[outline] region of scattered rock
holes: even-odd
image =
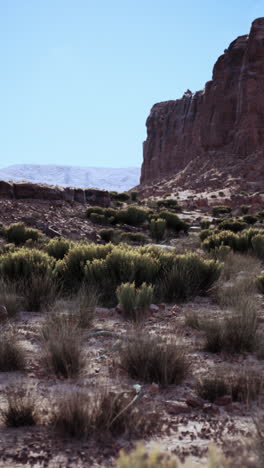
[[[165,401],[167,412],[172,415],[175,415],[183,413],[189,413],[191,412],[191,408],[185,403],[187,402],[175,401]]]
[[[159,306],[158,306],[154,304],[150,304],[149,308],[149,312],[154,313],[159,311]]]

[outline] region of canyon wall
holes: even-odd
[[[238,37],[219,58],[214,66],[212,80],[207,82],[204,90],[193,93],[188,89],[181,99],[158,103],[154,105],[146,122],[147,130],[147,138],[143,145],[143,161],[141,173],[141,184],[147,184],[164,177],[169,177],[173,174],[178,174],[191,164],[195,172],[195,161],[197,161],[197,169],[206,164],[207,168],[216,166],[220,170],[228,167],[244,172],[244,179],[248,176],[248,167],[251,155],[254,162],[253,172],[250,177],[254,179],[254,168],[256,173],[256,179],[264,186],[264,18],[258,18],[252,23],[250,34]]]

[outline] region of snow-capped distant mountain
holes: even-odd
[[[0,180],[11,181],[19,181],[24,180],[36,183],[45,183],[53,185],[70,186],[86,188],[96,188],[108,190],[123,191],[130,189],[139,183],[140,173],[140,168],[136,167],[124,168],[81,167],[77,166],[44,165],[26,164],[19,164],[0,169]]]

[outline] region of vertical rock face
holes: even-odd
[[[201,160],[211,162],[213,167],[215,160],[222,160],[223,166],[232,159],[236,165],[239,160],[242,162],[257,151],[262,169],[264,165],[264,18],[258,18],[252,24],[250,34],[238,37],[219,58],[214,66],[212,80],[206,83],[204,90],[193,93],[188,90],[181,99],[154,104],[146,123],[147,129],[147,137],[143,147],[143,162],[141,174],[141,184],[148,183],[156,179],[172,175],[182,170],[191,162]]]

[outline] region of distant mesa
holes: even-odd
[[[158,103],[153,106],[146,123],[147,129],[147,138],[143,146],[143,162],[141,172],[141,187],[161,179],[174,177],[177,188],[202,190],[210,186],[214,189],[227,184],[234,184],[246,190],[263,190],[264,186],[264,18],[257,18],[252,24],[249,35],[241,36],[234,40],[219,58],[214,66],[212,80],[206,83],[204,90],[192,93],[188,88],[181,99]]]
[[[29,164],[19,164],[0,169],[0,180],[7,181],[26,181],[36,183],[44,183],[52,185],[67,186],[85,188],[92,188],[106,190],[125,191],[130,189],[139,183],[140,173],[140,168],[136,167],[122,168],[81,167],[75,166],[45,165]]]

